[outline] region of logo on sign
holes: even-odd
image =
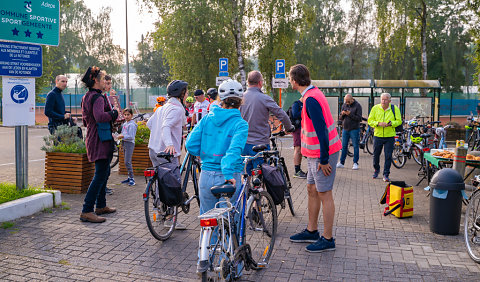
[[[33,1],[24,1],[25,5],[24,7],[26,10],[26,12],[31,13],[32,11],[31,6],[31,2]]]
[[[26,87],[22,85],[15,85],[11,90],[11,97],[14,102],[18,104],[21,104],[27,101],[28,97],[28,91]]]

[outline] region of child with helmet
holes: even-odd
[[[161,96],[160,96],[156,98],[157,103],[154,109],[153,110],[154,113],[158,108],[163,106],[164,105],[166,101],[165,97]]]
[[[224,184],[227,180],[238,188],[231,199],[232,202],[236,200],[240,191],[241,183],[241,175],[243,168],[243,163],[241,155],[247,139],[248,133],[248,124],[241,116],[239,108],[242,103],[243,91],[242,85],[238,82],[234,80],[228,79],[219,86],[220,107],[215,106],[210,108],[210,112],[203,118],[202,118],[189,135],[186,142],[186,149],[193,155],[200,156],[202,163],[202,168],[199,183],[200,215],[213,208],[218,201],[209,190],[212,186]],[[211,132],[215,132],[214,136]]]
[[[195,101],[193,97],[189,96],[186,100],[186,104],[185,107],[188,113],[187,120],[187,124],[190,125],[192,121],[192,119],[194,112],[194,105]]]

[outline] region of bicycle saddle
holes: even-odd
[[[420,137],[423,138],[427,138],[431,137],[431,134],[425,133],[423,134],[421,134]]]
[[[263,150],[267,149],[267,146],[264,144],[260,145],[257,145],[252,148],[253,151],[256,152],[265,151]]]
[[[165,152],[161,152],[156,155],[158,156],[156,157],[165,159],[170,162],[170,159],[174,157],[173,155]]]
[[[231,184],[224,184],[220,185],[211,187],[211,192],[217,199],[221,197],[225,197],[230,198],[232,197],[236,190],[236,187]]]

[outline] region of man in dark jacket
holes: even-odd
[[[351,139],[354,150],[353,166],[352,169],[354,170],[358,170],[359,150],[359,131],[360,123],[362,120],[362,110],[361,106],[358,102],[354,100],[351,94],[347,94],[344,98],[344,103],[342,106],[340,119],[343,125],[342,138],[342,152],[339,163],[337,163],[337,168],[344,168],[345,161],[348,149],[349,140]]]
[[[70,113],[66,113],[65,108],[65,102],[63,97],[62,92],[67,86],[67,78],[61,74],[56,77],[56,87],[47,94],[44,113],[49,119],[48,127],[50,134],[54,134],[54,133],[59,125],[67,124],[70,117]]]

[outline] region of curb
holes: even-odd
[[[23,217],[32,215],[45,209],[46,208],[50,208],[61,205],[61,192],[56,190],[50,190],[52,191],[37,194],[27,197],[19,199],[6,203],[0,204],[0,222],[11,221]]]

